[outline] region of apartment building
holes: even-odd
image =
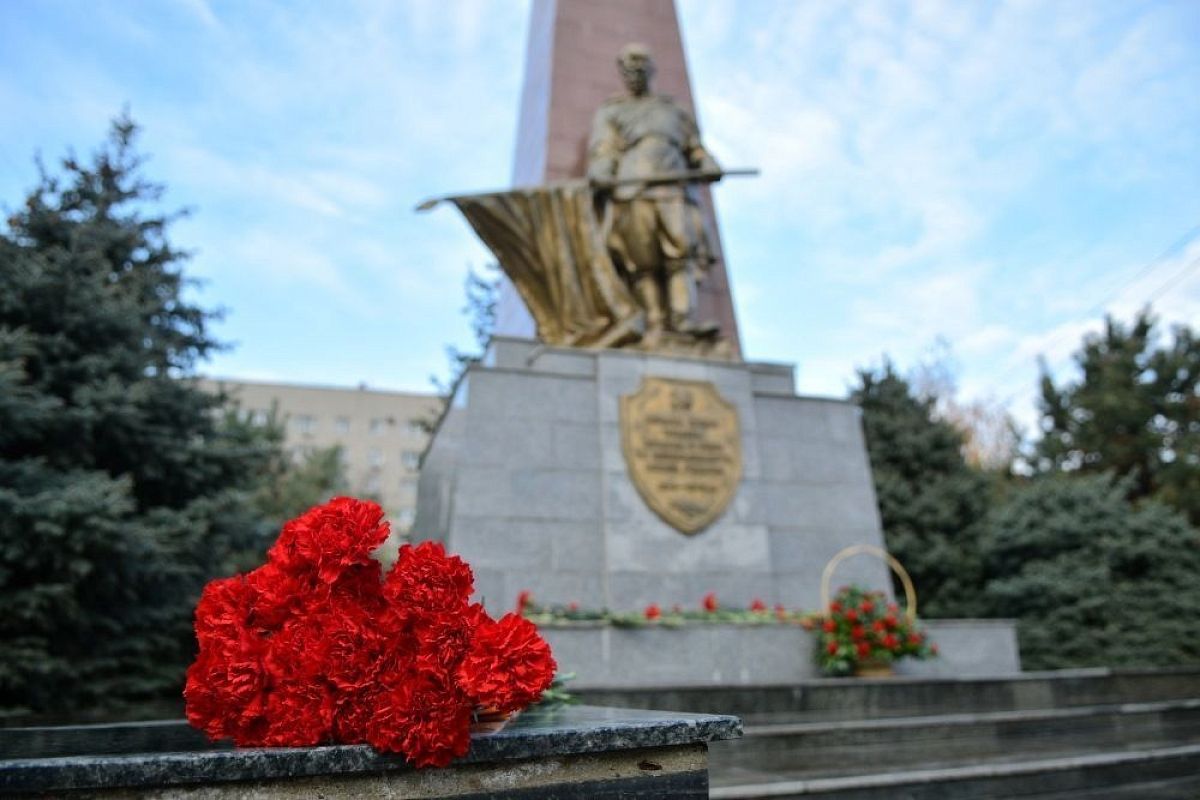
[[[340,446],[351,493],[376,497],[383,506],[396,530],[410,530],[415,514],[419,461],[428,439],[425,423],[435,418],[442,401],[434,394],[379,391],[364,387],[348,388],[261,382],[214,378],[201,381],[202,387],[214,392],[223,389],[251,418],[265,422],[274,407],[285,427],[285,446],[297,459],[317,449]]]

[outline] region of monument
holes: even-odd
[[[695,119],[673,0],[625,0],[600,4],[577,0],[534,0],[513,190],[439,198],[454,203],[497,259],[506,277],[496,334],[481,362],[467,370],[433,435],[422,465],[415,532],[441,541],[475,565],[477,589],[490,609],[507,607],[526,589],[541,603],[637,612],[649,605],[695,607],[710,591],[731,607],[747,607],[754,598],[792,608],[818,609],[822,570],[835,554],[852,545],[884,546],[858,407],[846,401],[796,395],[792,365],[743,361],[709,188],[727,174],[705,147]],[[562,663],[579,671],[582,685],[785,682],[813,674],[805,631],[776,627],[755,632],[645,631],[617,642],[611,630],[545,631]],[[839,582],[890,588],[886,564],[854,558],[838,572]],[[994,669],[1017,668],[1012,630],[984,657]],[[656,75],[671,94],[654,93]]]

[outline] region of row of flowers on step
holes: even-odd
[[[653,602],[641,611],[620,612],[603,609],[585,609],[576,602],[565,604],[543,605],[538,603],[528,589],[518,595],[515,612],[540,625],[557,625],[577,623],[599,623],[622,627],[639,627],[648,626],[679,627],[696,624],[734,624],[753,625],[782,624],[799,625],[811,630],[815,628],[815,615],[796,609],[789,609],[780,604],[769,606],[759,598],[755,598],[748,608],[726,607],[719,602],[715,593],[707,593],[696,608],[686,608],[678,604],[666,607]]]
[[[561,605],[540,605],[528,590],[518,594],[516,613],[539,625],[604,624],[625,628],[658,627],[675,628],[702,624],[765,625],[795,625],[814,632],[818,637],[816,659],[822,670],[829,675],[851,674],[865,667],[890,665],[895,660],[906,657],[924,659],[938,655],[937,645],[931,642],[916,621],[878,591],[870,591],[854,586],[841,587],[825,612],[808,612],[779,605],[769,606],[758,597],[746,608],[726,607],[719,602],[715,593],[707,593],[696,608],[675,605],[665,608],[654,602],[641,611],[619,612],[602,609],[583,609],[577,602]]]

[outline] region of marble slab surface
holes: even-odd
[[[364,744],[299,748],[255,748],[237,749],[190,735],[184,721],[147,723],[0,729],[0,794],[94,788],[165,786],[310,776],[411,770],[402,757],[379,753]],[[473,736],[471,751],[458,765],[704,743],[741,736],[741,720],[732,716],[650,711],[574,705],[528,710],[499,732]],[[146,752],[145,748],[154,740],[182,745],[178,750]],[[138,752],[113,752],[114,737],[138,748]],[[139,736],[138,726],[149,728],[150,737]],[[28,742],[39,742],[35,752]]]

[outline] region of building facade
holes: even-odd
[[[432,394],[382,391],[365,388],[346,388],[222,379],[208,379],[201,382],[202,387],[212,392],[223,391],[252,419],[265,423],[274,409],[285,430],[285,448],[298,461],[316,450],[339,446],[351,494],[373,497],[379,501],[398,531],[410,530],[415,514],[420,459],[428,441],[428,425],[440,410],[442,399]]]

